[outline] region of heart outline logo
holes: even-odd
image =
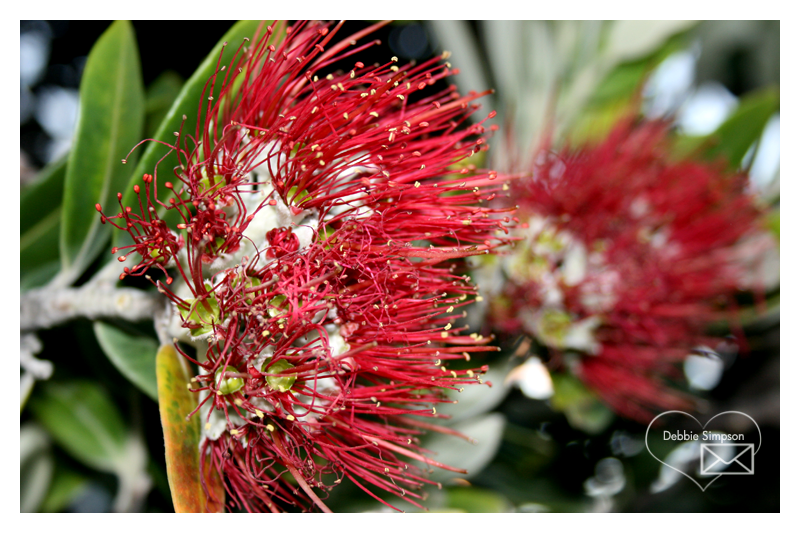
[[[700,488],[703,492],[715,481],[726,473],[720,473],[703,486],[693,477],[658,458],[649,448],[649,432],[654,422],[661,417],[670,414],[682,414],[694,420],[703,430],[717,417],[727,414],[736,414],[744,416],[752,421],[758,432],[759,438],[759,442],[753,453],[754,457],[758,452],[762,444],[762,437],[759,425],[753,418],[745,413],[738,411],[726,411],[715,415],[709,419],[705,424],[701,424],[697,418],[690,414],[683,411],[675,410],[671,410],[662,413],[656,416],[648,425],[645,435],[645,446],[650,455],[660,463],[688,478]]]

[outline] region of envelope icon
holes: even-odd
[[[703,443],[701,447],[700,460],[700,475],[754,475],[754,443],[729,443],[707,444]]]

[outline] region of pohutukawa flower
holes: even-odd
[[[568,367],[618,413],[647,422],[655,409],[690,408],[691,397],[676,390],[668,382],[681,378],[678,364],[699,347],[719,344],[705,332],[711,322],[731,315],[725,311],[740,288],[741,266],[733,247],[743,236],[755,230],[759,211],[745,192],[746,175],[725,173],[721,165],[672,160],[667,137],[668,124],[652,122],[638,123],[629,119],[622,121],[601,144],[575,151],[567,149],[541,156],[530,179],[516,181],[512,187],[521,222],[515,251],[502,263],[508,280],[502,297],[493,304],[494,322],[508,331],[525,331],[550,351],[553,367]]]
[[[349,49],[377,25],[331,46],[331,39],[342,25],[302,23],[265,28],[262,35],[243,45],[231,65],[221,67],[208,86],[222,85],[220,96],[201,101],[199,126],[191,137],[182,131],[173,146],[181,161],[171,182],[147,174],[135,188],[141,206],[103,219],[128,232],[136,243],[122,250],[121,262],[135,253],[138,263],[120,276],[140,275],[153,266],[167,274],[165,282],[155,282],[174,304],[175,336],[198,345],[198,372],[194,386],[205,428],[201,459],[223,474],[228,494],[247,511],[278,510],[285,503],[328,510],[322,500],[328,489],[347,478],[381,501],[386,492],[419,506],[426,476],[412,461],[459,471],[426,457],[417,437],[426,430],[453,432],[422,420],[437,417],[436,404],[448,400],[443,392],[479,382],[482,369],[452,370],[446,363],[495,348],[456,322],[475,293],[460,258],[487,253],[505,241],[507,219],[500,210],[482,206],[502,188],[496,173],[467,167],[454,177],[451,165],[487,148],[483,125],[468,122],[479,94],[460,95],[441,81],[454,71],[438,57],[419,65],[398,65],[396,59],[371,67],[354,60],[351,71],[328,73],[326,68],[374,43]],[[162,212],[176,212],[182,221],[170,227]],[[414,93],[440,85],[442,89],[421,97]]]

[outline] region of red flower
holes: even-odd
[[[417,437],[425,430],[447,431],[417,417],[437,417],[435,405],[447,400],[442,391],[478,382],[481,370],[448,370],[446,362],[495,348],[454,322],[476,292],[458,259],[491,251],[506,232],[498,210],[479,206],[496,194],[496,173],[466,169],[453,181],[449,166],[485,148],[482,125],[467,122],[478,94],[460,95],[451,87],[421,98],[414,93],[435,85],[453,72],[437,58],[417,66],[389,64],[367,67],[357,61],[349,72],[324,75],[327,66],[363,49],[343,50],[375,27],[330,46],[339,26],[299,23],[291,27],[269,27],[209,82],[222,85],[221,97],[201,102],[203,120],[191,138],[182,132],[174,147],[180,161],[174,185],[145,174],[143,191],[137,186],[141,215],[124,206],[120,215],[103,218],[130,233],[141,260],[122,275],[141,275],[150,267],[177,270],[180,282],[170,288],[171,276],[157,287],[175,303],[178,332],[188,339],[207,342],[195,380],[207,436],[202,444],[203,460],[223,474],[228,494],[247,511],[278,510],[285,503],[327,509],[320,496],[346,477],[383,502],[375,488],[420,506],[420,488],[428,481],[410,459],[457,471],[425,457]],[[171,228],[158,209],[176,212],[183,221]],[[300,488],[285,481],[289,475]]]
[[[725,307],[731,304],[743,272],[732,247],[754,227],[759,214],[746,190],[746,175],[725,173],[720,165],[671,160],[666,135],[668,124],[625,120],[598,146],[543,156],[530,179],[517,181],[512,192],[520,205],[521,241],[504,264],[509,280],[504,293],[508,306],[495,305],[495,321],[509,331],[523,330],[548,347],[557,364],[564,363],[618,413],[643,421],[651,420],[653,409],[690,408],[692,398],[673,389],[668,381],[680,379],[679,363],[698,347],[717,343],[705,333],[710,322],[725,317]]]

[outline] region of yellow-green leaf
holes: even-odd
[[[224,491],[220,480],[215,473],[206,472],[206,484],[211,494],[207,498],[201,478],[199,447],[201,433],[199,416],[185,418],[197,406],[197,396],[188,390],[187,386],[190,382],[190,372],[186,362],[171,345],[164,345],[159,349],[156,359],[156,370],[158,385],[159,408],[164,436],[167,472],[173,502],[176,512],[221,512],[224,506]]]

